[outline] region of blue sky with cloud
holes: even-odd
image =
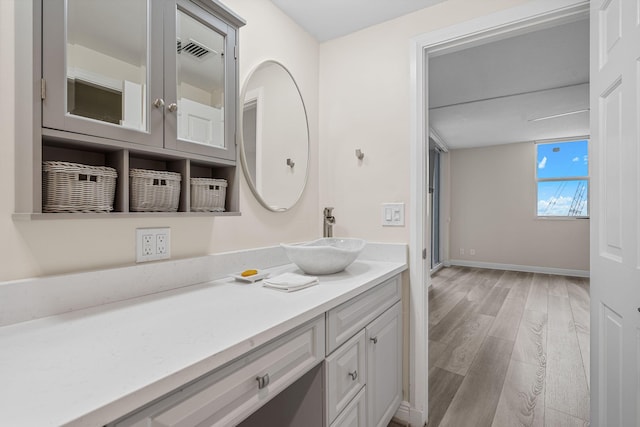
[[[537,144],[537,179],[588,177],[588,140],[582,140],[569,142]],[[546,181],[538,182],[538,215],[545,216],[588,216],[588,180],[564,180],[562,181]],[[578,202],[573,211],[569,212],[573,201],[577,196]]]

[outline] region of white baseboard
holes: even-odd
[[[579,270],[544,267],[520,265],[494,263],[470,261],[466,260],[457,260],[453,259],[448,261],[444,264],[447,266],[459,266],[481,268],[490,269],[505,270],[547,274],[589,278],[591,273],[587,270]]]
[[[419,411],[411,407],[410,403],[406,401],[402,401],[399,407],[394,415],[394,418],[401,422],[408,423],[409,426],[414,427],[423,427],[425,423],[424,421],[424,415]]]

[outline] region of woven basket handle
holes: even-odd
[[[96,182],[98,181],[98,177],[96,175],[82,174],[78,174],[78,179],[79,181]]]

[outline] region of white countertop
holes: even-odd
[[[196,378],[233,360],[245,353],[302,324],[405,270],[407,263],[363,260],[358,259],[342,273],[320,277],[320,285],[289,293],[263,288],[260,282],[250,284],[229,279],[223,279],[123,301],[0,327],[0,425],[20,426],[103,425]],[[271,268],[273,274],[288,271],[297,271],[294,265]]]

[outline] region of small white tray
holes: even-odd
[[[261,270],[257,270],[258,272],[257,274],[245,277],[241,276],[241,272],[234,273],[229,275],[231,277],[237,280],[248,282],[252,283],[269,277],[270,273]]]

